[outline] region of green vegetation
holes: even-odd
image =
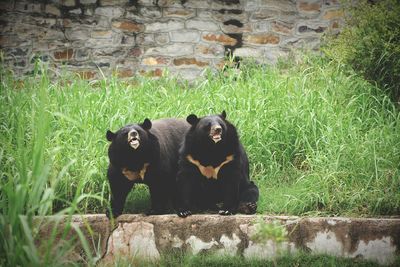
[[[251,161],[251,176],[260,188],[259,213],[303,215],[307,214],[364,216],[400,214],[400,137],[399,112],[381,91],[336,63],[313,59],[301,65],[285,69],[252,67],[243,67],[241,74],[210,78],[190,87],[171,79],[122,81],[107,79],[94,83],[78,79],[66,78],[53,81],[43,78],[15,82],[11,76],[2,73],[1,97],[1,165],[2,187],[18,187],[17,179],[27,174],[37,178],[41,173],[36,168],[45,171],[48,179],[39,183],[54,198],[46,203],[45,213],[57,212],[69,206],[78,197],[77,207],[80,212],[104,212],[108,205],[109,191],[106,176],[108,143],[104,135],[107,129],[116,130],[129,122],[139,122],[146,118],[155,119],[165,117],[185,117],[191,113],[202,115],[221,112],[225,108],[230,120],[237,126]],[[148,195],[146,187],[141,186],[131,193],[127,212],[142,212],[148,207]],[[33,186],[37,181],[30,181],[27,186]],[[42,137],[37,140],[39,130]]]
[[[353,266],[366,267],[381,266],[374,262],[363,260],[340,258],[324,255],[313,255],[306,253],[299,253],[294,255],[283,255],[275,260],[247,259],[237,256],[231,257],[203,254],[194,256],[174,253],[170,253],[162,256],[160,261],[156,263],[152,262],[146,262],[135,259],[131,260],[122,259],[114,263],[114,265],[106,265],[109,266],[119,266],[123,267],[134,266],[186,266],[200,267],[205,266],[205,267],[240,266],[264,267],[273,266],[311,266],[316,267]],[[399,262],[397,258],[396,263]]]
[[[105,135],[107,129],[115,130],[128,123],[141,121],[145,118],[182,117],[195,113],[201,116],[226,110],[229,118],[237,127],[251,160],[251,177],[260,187],[259,213],[297,215],[342,215],[359,216],[394,215],[400,213],[400,117],[399,112],[384,93],[340,64],[322,59],[306,59],[303,64],[278,68],[243,65],[240,74],[233,70],[225,75],[215,76],[191,85],[167,78],[151,80],[145,78],[123,81],[112,78],[91,82],[67,76],[54,80],[49,79],[44,69],[33,77],[18,81],[3,69],[0,73],[0,192],[0,240],[0,265],[40,266],[63,264],[60,258],[70,247],[54,244],[55,231],[44,247],[37,247],[34,241],[37,235],[37,227],[33,227],[33,215],[85,213],[103,213],[109,205],[109,190],[106,176],[108,144]],[[140,186],[130,194],[125,212],[144,212],[149,206],[147,187]],[[195,258],[180,258],[189,264],[215,266],[226,264],[243,263],[243,259]],[[333,264],[347,264],[346,260],[327,258]],[[90,265],[94,258],[90,254],[87,243],[83,240]],[[299,264],[313,260],[312,256],[304,256]]]
[[[370,1],[363,0],[354,5],[354,1],[346,1],[348,6],[344,6],[348,12],[346,18],[346,25],[338,37],[329,38],[328,44],[323,51],[330,57],[351,66],[358,72],[364,75],[365,79],[375,82],[381,88],[385,88],[394,101],[400,103],[400,6],[400,2],[396,0],[390,0],[374,1],[376,4],[371,4]]]

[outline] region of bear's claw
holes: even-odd
[[[192,215],[191,211],[189,210],[182,210],[184,211],[180,211],[176,214],[180,217],[183,218],[189,217],[188,216]]]
[[[221,215],[231,215],[234,213],[228,210],[219,210],[218,214]]]

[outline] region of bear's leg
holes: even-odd
[[[230,215],[236,213],[239,197],[239,183],[240,171],[233,167],[227,167],[221,175],[221,180],[222,186],[223,202],[223,206],[219,213],[221,215]]]
[[[198,170],[191,165],[188,164],[179,170],[177,176],[177,183],[179,195],[179,207],[177,213],[178,216],[183,218],[192,215],[194,191],[193,189],[196,187],[196,178],[199,178]]]
[[[115,218],[122,214],[127,195],[128,195],[132,188],[135,182],[130,181],[119,171],[111,167],[110,167],[108,171],[108,177],[110,185],[111,193],[111,206],[112,216]],[[107,211],[106,215],[110,218],[110,215]]]
[[[257,207],[257,203],[259,196],[259,190],[257,186],[251,181],[246,184],[242,186],[245,188],[241,188],[240,200],[238,208],[238,212],[241,213],[248,214],[252,214],[256,213]]]
[[[151,200],[151,211],[146,214],[149,215],[156,215],[165,214],[167,211],[168,201],[169,203],[168,195],[169,191],[169,187],[167,184],[163,183],[154,183],[149,185],[149,188]]]

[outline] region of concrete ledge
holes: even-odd
[[[92,250],[103,256],[100,262],[105,263],[112,262],[115,257],[143,257],[150,260],[157,260],[162,254],[177,250],[194,254],[205,252],[233,255],[241,255],[245,257],[271,258],[276,256],[280,253],[294,253],[299,250],[345,257],[370,259],[382,264],[389,264],[393,262],[396,256],[400,256],[400,219],[340,218],[308,218],[277,216],[252,216],[240,215],[230,216],[208,215],[194,215],[184,219],[180,218],[175,215],[149,216],[137,215],[121,215],[112,227],[110,220],[103,215],[74,215],[71,222],[82,231],[92,245]],[[261,234],[262,239],[253,237],[263,231],[261,227],[272,223],[272,228],[286,229],[287,236],[285,240],[280,241],[272,234]],[[40,224],[40,234],[42,243],[54,224]],[[57,217],[52,216],[43,218],[48,221],[54,221],[58,219],[60,223],[57,228],[62,229],[63,221],[68,217]],[[78,245],[74,253],[70,255],[71,259],[81,260],[82,250]],[[71,232],[70,237],[77,233]]]

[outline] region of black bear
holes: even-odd
[[[194,211],[216,210],[222,201],[222,206],[219,210],[219,214],[224,215],[233,214],[237,212],[251,214],[256,212],[259,193],[257,186],[249,179],[249,163],[247,155],[244,148],[240,142],[236,128],[230,122],[226,120],[226,112],[224,111],[219,115],[212,115],[199,118],[196,115],[192,114],[187,117],[187,121],[191,126],[185,137],[183,145],[180,151],[179,168],[177,178],[178,187],[180,196],[180,206],[178,212],[179,217],[187,217]]]
[[[148,214],[162,214],[167,212],[170,204],[176,205],[176,177],[178,166],[179,148],[187,130],[191,127],[184,119],[162,119],[151,122],[147,117],[142,124],[131,124],[122,128],[115,133],[108,130],[106,134],[107,140],[111,142],[108,151],[109,161],[108,173],[107,173],[111,191],[111,202],[112,214],[115,218],[121,214],[128,194],[133,187],[135,183],[143,183],[149,186],[151,202],[151,210]]]

